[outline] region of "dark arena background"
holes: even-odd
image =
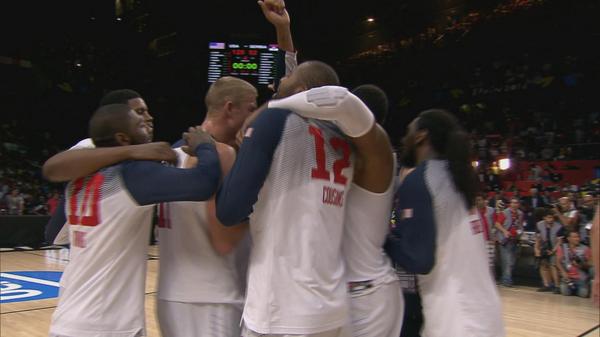
[[[531,203],[534,192],[547,205],[558,204],[561,197],[567,197],[585,245],[590,245],[590,227],[600,196],[600,2],[591,0],[399,0],[343,1],[288,0],[286,6],[291,18],[291,30],[299,61],[321,60],[336,68],[343,86],[351,88],[368,83],[381,87],[389,96],[390,108],[384,127],[398,152],[409,122],[425,109],[440,108],[453,112],[471,137],[473,161],[486,202],[494,208],[500,199],[507,205],[516,197],[525,216],[524,230],[520,238],[514,275],[515,287],[500,287],[507,336],[600,336],[598,307],[589,299],[544,292],[534,252],[537,225],[544,211]],[[0,276],[1,337],[47,336],[51,316],[57,303],[58,279],[68,259],[68,250],[44,240],[44,228],[65,188],[42,178],[41,167],[48,158],[87,137],[88,121],[103,94],[113,89],[130,88],[142,94],[155,120],[154,140],[176,143],[188,126],[201,124],[206,114],[204,97],[211,83],[226,72],[214,73],[216,65],[230,66],[259,89],[259,106],[273,94],[268,85],[277,72],[272,67],[257,75],[266,66],[277,63],[275,30],[252,0],[222,1],[94,0],[86,1],[18,1],[2,4],[2,41],[0,45]],[[159,261],[158,248],[151,242],[145,303],[149,336],[160,336],[155,317],[156,274]],[[11,210],[9,198],[22,197],[23,208]],[[496,276],[500,278],[500,257],[497,253]]]

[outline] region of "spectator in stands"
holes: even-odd
[[[579,217],[578,212],[573,203],[569,199],[568,197],[561,197],[557,205],[553,209],[554,212],[558,219],[568,232],[574,231],[578,231],[578,227]]]
[[[8,214],[11,215],[21,215],[23,214],[24,206],[24,199],[22,195],[20,193],[18,189],[13,189],[11,193],[11,194],[6,196],[6,201],[8,209]]]
[[[546,206],[546,202],[543,197],[539,195],[537,188],[530,188],[530,196],[522,197],[522,202],[525,219],[525,221],[527,224],[527,230],[535,230],[535,226],[541,219],[536,218],[536,209],[542,208]]]
[[[520,202],[517,198],[511,198],[509,208],[503,212],[503,217],[497,218],[495,225],[497,229],[497,238],[500,243],[500,248],[502,268],[502,285],[508,287],[513,287],[512,272],[515,264],[516,256],[516,252],[518,241],[518,236],[522,233],[523,227],[523,212],[519,210]],[[503,218],[503,223],[499,222]]]
[[[50,215],[52,216],[55,212],[59,202],[59,195],[57,192],[53,192],[50,198],[48,198],[47,205],[48,215]]]
[[[543,282],[543,287],[537,290],[543,292],[553,291],[560,294],[559,283],[559,276],[556,264],[556,252],[561,242],[560,237],[564,235],[562,229],[562,225],[557,221],[551,210],[545,208],[542,222],[538,222],[536,228],[536,240],[534,248],[535,257],[539,265],[540,274]]]
[[[493,235],[494,225],[494,218],[495,212],[494,208],[488,206],[484,195],[478,195],[476,198],[476,205],[481,222],[483,226],[483,230],[484,238],[488,254],[490,267],[493,274],[494,271],[495,251],[495,240]]]
[[[582,297],[589,297],[590,266],[591,252],[590,248],[580,243],[580,237],[579,233],[575,231],[568,232],[568,242],[558,247],[557,252],[557,266],[562,276],[561,289],[561,293],[568,296],[575,295]]]

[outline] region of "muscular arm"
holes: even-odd
[[[293,52],[295,51],[292,38],[290,26],[290,18],[283,1],[277,0],[263,0],[258,2],[265,17],[269,22],[273,24],[276,30],[277,37],[277,41],[279,48],[287,52]]]
[[[99,170],[104,167],[110,166],[125,160],[157,160],[174,161],[176,156],[167,143],[161,143],[160,142],[147,144],[88,149],[77,149],[65,151],[57,154],[48,159],[44,164],[42,170],[44,177],[50,181],[55,182],[65,182],[89,175]]]
[[[240,223],[252,213],[252,208],[256,201],[259,193],[268,175],[272,161],[273,155],[279,143],[288,116],[290,111],[278,109],[267,109],[261,113],[249,128],[243,141],[237,157],[230,172],[225,178],[222,185],[217,194],[216,202],[218,219],[226,226],[232,226]]]
[[[217,152],[214,144],[201,144],[196,147],[196,155],[199,159],[196,167],[192,169],[180,169],[163,165],[159,163],[147,161],[134,161],[123,164],[123,178],[126,186],[133,198],[141,205],[147,205],[161,202],[182,201],[199,201],[208,200],[216,191],[221,173]]]
[[[235,248],[239,242],[243,239],[247,232],[248,224],[244,223],[238,226],[228,227],[221,224],[216,215],[216,204],[214,196],[207,202],[207,214],[211,243],[216,252],[221,255],[225,255],[231,253]],[[225,177],[231,169],[235,160],[235,152],[232,147],[222,144],[217,144],[217,149],[220,159],[222,176]]]
[[[394,176],[394,163],[393,150],[387,134],[379,124],[374,124],[372,128],[364,135],[360,137],[350,139],[355,146],[358,157],[358,163],[355,169],[354,176],[354,183],[363,188],[371,192],[378,193],[383,193],[388,189]]]

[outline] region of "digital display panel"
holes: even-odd
[[[265,85],[272,84],[275,80],[277,76],[278,58],[278,46],[275,44],[248,44],[221,42],[209,42],[209,57],[208,82],[212,83],[222,76],[234,76],[245,80],[256,85]]]

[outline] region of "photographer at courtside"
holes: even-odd
[[[580,243],[580,234],[574,230],[568,233],[567,239],[568,243],[563,243],[557,250],[557,265],[562,277],[561,287],[561,293],[567,296],[576,295],[580,297],[589,297],[589,283],[591,272],[591,252],[590,248]]]

